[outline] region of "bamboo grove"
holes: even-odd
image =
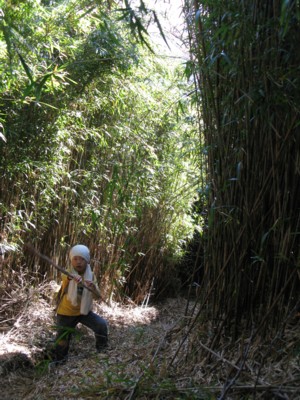
[[[19,275],[20,268],[39,279],[57,279],[56,273],[31,254],[23,250],[23,243],[30,243],[42,253],[65,266],[68,249],[76,242],[87,244],[91,250],[95,272],[107,299],[123,299],[126,295],[139,304],[154,286],[156,296],[177,284],[176,261],[182,253],[182,245],[192,237],[197,218],[193,218],[191,209],[198,177],[193,161],[195,128],[192,123],[194,117],[188,103],[182,96],[188,89],[183,73],[171,65],[166,58],[157,59],[147,47],[139,45],[135,33],[144,29],[137,17],[132,31],[133,16],[125,9],[117,8],[108,2],[84,1],[1,1],[1,141],[1,213],[0,228],[6,263],[1,272],[4,284],[9,286],[10,280]]]
[[[300,16],[299,1],[197,1],[185,3],[185,11],[188,22],[191,53],[190,70],[195,78],[198,98],[201,109],[200,127],[205,139],[206,166],[209,191],[206,238],[204,246],[203,298],[209,308],[209,320],[215,324],[212,344],[218,341],[224,332],[233,337],[237,337],[245,326],[252,330],[253,338],[258,334],[264,336],[273,328],[283,330],[287,320],[299,306],[299,207],[300,189],[299,129],[300,57],[298,47],[300,36]]]
[[[191,327],[204,318],[215,322],[211,346],[225,333],[237,338],[243,325],[264,336],[270,328],[283,328],[287,318],[299,305],[299,86],[299,1],[185,0],[183,6],[187,29],[186,43],[191,57],[185,68],[186,81],[179,69],[170,68],[162,58],[158,61],[151,52],[142,15],[150,16],[142,0],[137,14],[126,0],[122,6],[110,1],[31,1],[1,1],[1,139],[1,214],[0,227],[2,239],[16,250],[8,261],[9,266],[24,264],[30,272],[50,278],[48,269],[22,250],[22,244],[29,240],[44,253],[65,264],[67,249],[76,241],[88,243],[95,261],[95,270],[108,297],[121,298],[128,296],[136,302],[142,302],[154,286],[157,295],[179,287],[180,268],[195,269],[192,278],[199,278],[201,310],[194,318]],[[188,264],[177,263],[193,236],[198,245]],[[11,279],[12,270],[8,268],[4,279]],[[181,96],[190,92],[190,98]]]

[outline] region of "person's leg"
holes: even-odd
[[[81,315],[79,321],[81,323],[89,328],[94,331],[95,336],[96,344],[96,348],[99,352],[100,351],[107,347],[108,341],[108,325],[105,319],[104,319],[98,315],[92,312],[89,312],[88,315]]]
[[[56,326],[57,332],[54,350],[55,354],[56,361],[60,361],[66,359],[68,354],[69,349],[69,345],[72,334],[78,322],[78,317],[71,316],[57,315],[56,320]]]

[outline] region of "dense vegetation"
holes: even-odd
[[[194,159],[195,153],[193,114],[183,97],[188,88],[181,72],[165,59],[159,59],[146,47],[142,48],[130,32],[131,26],[124,11],[111,10],[109,5],[83,1],[53,2],[24,1],[16,3],[2,2],[1,37],[1,55],[2,95],[1,114],[3,131],[1,141],[1,234],[10,246],[14,246],[18,255],[22,254],[24,242],[32,243],[43,253],[55,257],[59,263],[65,264],[67,251],[73,243],[82,242],[88,244],[95,260],[95,269],[109,297],[114,294],[120,299],[125,293],[135,301],[141,301],[148,292],[155,276],[156,294],[176,283],[175,263],[182,251],[183,245],[193,234],[195,222],[190,210],[196,194],[197,176]],[[49,276],[49,267],[25,252],[23,259],[29,271]]]
[[[1,89],[0,118],[0,220],[1,248],[5,253],[2,262],[2,293],[18,293],[17,284],[32,288],[58,278],[57,272],[22,246],[30,243],[60,264],[66,266],[68,250],[73,243],[81,242],[90,246],[95,271],[106,300],[148,305],[149,296],[158,299],[177,294],[183,285],[189,288],[187,302],[177,324],[160,327],[163,337],[148,365],[139,365],[139,376],[132,386],[127,375],[113,387],[122,398],[133,398],[146,381],[148,393],[165,386],[171,399],[174,394],[169,386],[184,371],[186,398],[199,398],[199,386],[193,396],[193,388],[200,382],[224,399],[236,383],[237,399],[260,393],[267,398],[294,398],[299,380],[299,216],[300,158],[299,122],[300,64],[298,46],[300,35],[300,1],[184,0],[182,6],[186,28],[183,41],[191,56],[184,66],[154,54],[156,48],[147,35],[148,23],[154,23],[164,39],[164,33],[155,13],[143,2],[116,2],[100,0],[26,1],[0,0],[0,57]],[[6,319],[9,307],[3,304]]]
[[[209,317],[218,320],[216,331],[218,337],[224,331],[236,338],[244,327],[243,321],[257,333],[266,335],[269,328],[282,329],[288,319],[299,306],[299,151],[299,60],[298,44],[300,37],[299,1],[282,2],[274,0],[269,2],[209,1],[196,1],[193,9],[186,4],[187,15],[195,15],[195,24],[189,24],[189,41],[193,56],[190,67],[196,79],[202,118],[202,127],[207,155],[207,184],[209,188],[209,209],[207,217],[208,225],[205,246],[205,258],[203,287],[207,294],[212,312]]]

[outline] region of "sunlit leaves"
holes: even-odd
[[[125,278],[137,255],[151,265],[159,263],[165,256],[169,261],[182,253],[182,244],[193,235],[194,225],[190,212],[197,184],[197,175],[191,155],[194,151],[192,140],[196,132],[191,128],[193,119],[183,115],[190,112],[188,103],[181,94],[187,88],[181,74],[164,60],[158,60],[145,48],[139,47],[126,26],[126,20],[115,20],[117,13],[106,12],[99,2],[75,1],[42,2],[26,12],[22,21],[20,12],[26,5],[16,9],[14,16],[10,11],[6,11],[6,25],[9,30],[9,39],[0,37],[4,49],[0,56],[8,62],[4,68],[3,90],[10,99],[3,104],[3,124],[7,138],[0,164],[2,176],[7,225],[14,240],[22,240],[25,233],[31,235],[38,242],[55,243],[55,251],[60,252],[74,241],[89,242],[96,252],[101,252],[102,272],[111,284],[123,285]],[[180,98],[180,110],[176,105]]]

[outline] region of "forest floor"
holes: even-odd
[[[146,307],[130,305],[113,304],[109,307],[103,303],[95,305],[95,311],[107,320],[110,328],[109,341],[109,349],[102,354],[95,351],[93,333],[83,326],[79,325],[75,336],[71,343],[68,361],[64,364],[56,366],[43,358],[45,345],[54,339],[53,322],[53,308],[49,300],[49,286],[44,286],[42,295],[34,290],[29,293],[1,299],[1,313],[6,315],[6,322],[0,324],[2,330],[0,346],[0,396],[1,400],[58,399],[193,399],[300,399],[300,318],[295,320],[283,337],[275,336],[268,344],[254,343],[249,347],[240,344],[248,339],[241,339],[234,344],[222,343],[217,352],[209,349],[206,345],[209,334],[208,327],[197,328],[197,336],[193,335],[193,343],[198,340],[199,353],[189,346],[189,338],[182,342],[186,331],[186,318],[187,301],[183,298],[166,299],[164,302]],[[14,316],[9,323],[8,309],[14,309]],[[189,307],[196,306],[190,301]]]

